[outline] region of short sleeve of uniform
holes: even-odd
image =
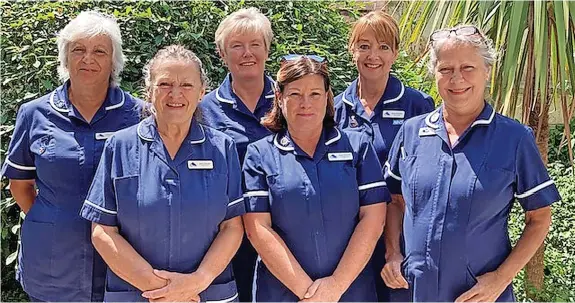
[[[244,185],[245,191],[244,196],[246,207],[248,212],[270,212],[269,197],[269,187],[268,187],[266,174],[262,167],[262,161],[261,154],[257,147],[253,144],[248,145],[243,167]]]
[[[404,137],[404,124],[400,128],[393,142],[392,146],[388,155],[388,158],[384,166],[384,176],[388,189],[391,194],[402,194],[401,187],[401,176],[399,170],[399,161],[401,160],[403,147]]]
[[[25,104],[20,106],[17,116],[14,130],[5,161],[3,164],[1,174],[10,179],[18,179],[22,180],[31,179],[35,179],[36,175],[36,169],[34,161],[34,157],[32,153],[29,139],[30,133],[30,123],[27,111],[25,108]]]
[[[515,171],[516,185],[516,192],[515,197],[517,198],[524,210],[529,211],[548,206],[554,202],[561,199],[553,180],[551,179],[543,162],[535,142],[534,134],[530,129],[522,138],[518,146],[516,154],[516,167]]]
[[[362,133],[362,135],[358,157],[358,161],[356,165],[358,189],[360,196],[360,205],[363,206],[383,202],[390,202],[391,198],[382,174],[381,164],[378,159],[374,148],[370,141],[368,140],[366,135]]]
[[[235,143],[231,142],[227,149],[228,182],[227,191],[227,195],[229,199],[225,220],[227,220],[237,216],[243,215],[245,212],[245,206],[243,197],[241,175],[241,169],[238,154]]]
[[[112,169],[114,153],[114,135],[106,141],[102,155],[96,172],[87,196],[81,209],[80,213],[82,217],[90,221],[104,225],[113,226],[117,226],[117,204],[114,186],[114,181],[112,177]]]

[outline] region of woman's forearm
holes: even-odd
[[[360,219],[354,231],[346,249],[336,269],[332,275],[340,286],[342,292],[346,291],[353,282],[365,267],[372,255],[378,240],[382,234],[385,220],[386,207],[384,203],[367,206],[362,207],[360,215]]]
[[[309,287],[313,282],[295,258],[285,243],[277,233],[270,226],[266,226],[259,224],[255,224],[247,228],[247,234],[250,241],[256,250],[269,271],[299,298],[302,299]],[[250,217],[250,214],[245,215]]]
[[[386,257],[397,253],[401,253],[400,239],[402,231],[403,217],[404,216],[405,204],[402,195],[392,195],[392,202],[387,206],[386,221],[384,231],[384,235],[386,251]]]
[[[37,193],[35,187],[35,180],[10,180],[10,190],[13,197],[18,205],[25,214],[27,214],[34,202]]]
[[[240,246],[243,236],[243,225],[240,217],[235,217],[224,222],[221,226],[218,234],[203,259],[195,273],[201,274],[205,281],[205,285],[202,285],[202,291],[208,287],[213,281],[217,277],[222,273],[231,261]]]
[[[92,236],[92,241],[94,246],[112,271],[119,277],[132,285],[142,291],[152,290],[160,288],[166,285],[167,281],[159,277],[154,274],[152,266],[142,257],[135,250],[117,231],[115,227],[104,226],[93,223]]]
[[[551,221],[551,211],[550,206],[526,213],[526,225],[517,243],[509,255],[496,271],[508,284],[512,282],[513,279],[528,262],[533,256],[537,250],[543,243],[547,235]]]

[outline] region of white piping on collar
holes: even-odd
[[[234,104],[236,103],[232,100],[222,98],[219,93],[219,88],[217,88],[216,91],[216,98],[218,101],[230,104]]]
[[[69,112],[70,111],[66,108],[60,108],[55,105],[54,101],[54,97],[56,93],[56,90],[52,92],[50,96],[50,101],[49,101],[51,106],[57,111],[65,113]]]
[[[435,110],[431,112],[426,116],[425,121],[426,125],[430,127],[435,129],[439,128],[439,125],[431,122],[431,116],[433,116],[435,114],[439,115],[439,109],[442,107],[440,106]],[[441,119],[441,117],[438,118]]]
[[[491,123],[495,115],[495,109],[492,108],[492,112],[490,116],[487,120],[478,120],[472,123],[471,126],[472,127],[476,125],[487,125]]]
[[[400,99],[401,99],[405,91],[405,88],[402,82],[400,82],[401,88],[401,90],[398,96],[394,98],[383,101],[383,104],[386,104],[398,101]]]
[[[477,120],[471,124],[470,128],[471,128],[477,125],[487,125],[491,123],[495,115],[495,109],[491,108],[492,112],[490,115],[491,116],[487,119]],[[435,129],[439,128],[439,125],[432,122],[431,123],[431,118],[435,113],[439,114],[440,107],[430,113],[426,116],[425,121],[426,125],[430,127]]]
[[[273,94],[271,95],[266,95],[265,98],[268,99],[274,98],[276,96]]]
[[[383,104],[386,104],[398,101],[400,99],[403,97],[405,91],[405,87],[402,82],[400,82],[401,88],[399,95],[391,99],[385,100],[384,99]],[[342,94],[342,101],[347,104],[353,107],[355,105],[345,97],[347,90]]]
[[[125,94],[126,93],[122,92],[122,98],[120,103],[113,105],[111,105],[104,108],[107,110],[111,110],[119,108],[124,104],[125,100]]]
[[[281,150],[286,151],[293,151],[294,149],[294,147],[290,145],[285,147],[280,145],[277,141],[277,140],[279,133],[274,136],[274,145]]]
[[[138,124],[137,131],[138,136],[144,140],[151,142],[155,141],[154,140],[153,138],[147,137],[142,134],[141,129],[141,128],[143,124],[146,120],[143,120]],[[202,138],[198,140],[190,141],[191,144],[199,144],[205,142],[206,139],[205,132],[201,124],[198,124],[199,127],[202,132]]]
[[[206,139],[205,132],[201,124],[198,124],[198,125],[200,128],[202,132],[203,137],[201,138],[203,139],[192,141],[189,142],[192,144],[199,144],[205,142]]]
[[[69,112],[69,109],[65,108],[58,108],[54,102],[54,98],[56,91],[53,91],[50,96],[50,103],[52,107],[56,110],[60,112],[66,113]],[[126,93],[122,92],[122,98],[120,103],[112,105],[105,107],[105,110],[111,110],[119,108],[125,103],[125,94]]]
[[[137,131],[138,136],[142,139],[147,141],[152,142],[154,141],[153,138],[145,137],[141,132],[141,128],[143,124],[146,120],[143,120],[138,124]]]
[[[341,138],[341,134],[339,130],[336,127],[335,129],[337,133],[337,136],[325,142],[325,144],[326,146],[337,141]]]

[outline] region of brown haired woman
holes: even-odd
[[[390,198],[382,178],[381,167],[369,139],[362,133],[346,133],[334,127],[333,96],[326,64],[321,57],[310,55],[287,55],[277,75],[277,88],[272,111],[264,119],[263,124],[275,133],[248,146],[244,166],[245,194],[248,212],[243,218],[248,237],[260,256],[256,265],[254,301],[376,301],[375,282],[376,273],[367,264],[383,228],[387,202]]]

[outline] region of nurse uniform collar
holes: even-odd
[[[50,95],[49,101],[51,106],[57,111],[63,113],[67,113],[70,111],[69,104],[69,100],[63,100],[56,95],[59,89],[65,90],[64,94],[67,93],[67,89],[68,85],[67,84],[53,91]],[[125,93],[121,90],[121,100],[119,103],[110,105],[105,107],[105,110],[111,110],[119,108],[124,104],[125,100]],[[109,94],[114,93],[113,89],[114,90],[119,89],[118,87],[109,87],[108,94],[103,102],[107,102]]]
[[[492,121],[495,115],[495,111],[492,106],[485,102],[485,107],[476,119],[470,126],[469,129],[477,125],[489,125]],[[438,129],[440,125],[440,119],[442,116],[442,111],[443,105],[430,113],[426,116],[425,121],[426,125],[434,129]]]
[[[344,92],[342,95],[342,101],[350,106],[354,109],[359,101],[360,102],[359,98],[359,94],[357,92],[357,83],[358,79],[356,79]],[[387,104],[395,102],[401,99],[405,92],[405,87],[401,81],[394,77],[390,75],[388,82],[388,84],[394,84],[390,81],[397,81],[400,87],[400,91],[398,95],[392,98],[383,100],[380,99],[380,102],[383,102],[383,104]],[[385,96],[385,90],[384,93]],[[386,89],[387,91],[387,86]]]
[[[231,86],[231,74],[228,74],[225,79],[220,86],[216,89],[215,94],[217,101],[221,102],[234,105],[236,102],[235,98],[231,97],[233,92]],[[271,87],[267,91],[267,95],[265,95],[265,99],[272,99],[275,97],[274,92],[275,82],[271,78],[264,74],[264,90],[268,81]],[[222,91],[219,89],[222,88]]]
[[[137,127],[137,134],[141,139],[146,141],[153,142],[155,137],[157,136],[157,129],[155,125],[155,120],[153,116],[150,116],[139,123]],[[192,121],[191,126],[190,133],[188,134],[186,139],[192,139],[188,142],[191,144],[200,144],[205,142],[206,138],[204,129],[202,125],[196,122]]]
[[[279,149],[285,151],[294,151],[295,149],[287,133],[287,131],[285,131],[281,137],[281,139],[279,139],[280,135],[280,133],[276,133],[274,137],[274,145]],[[335,136],[327,140],[325,143],[326,146],[338,141],[341,137],[341,133],[338,129],[334,127],[335,132],[336,132]]]

